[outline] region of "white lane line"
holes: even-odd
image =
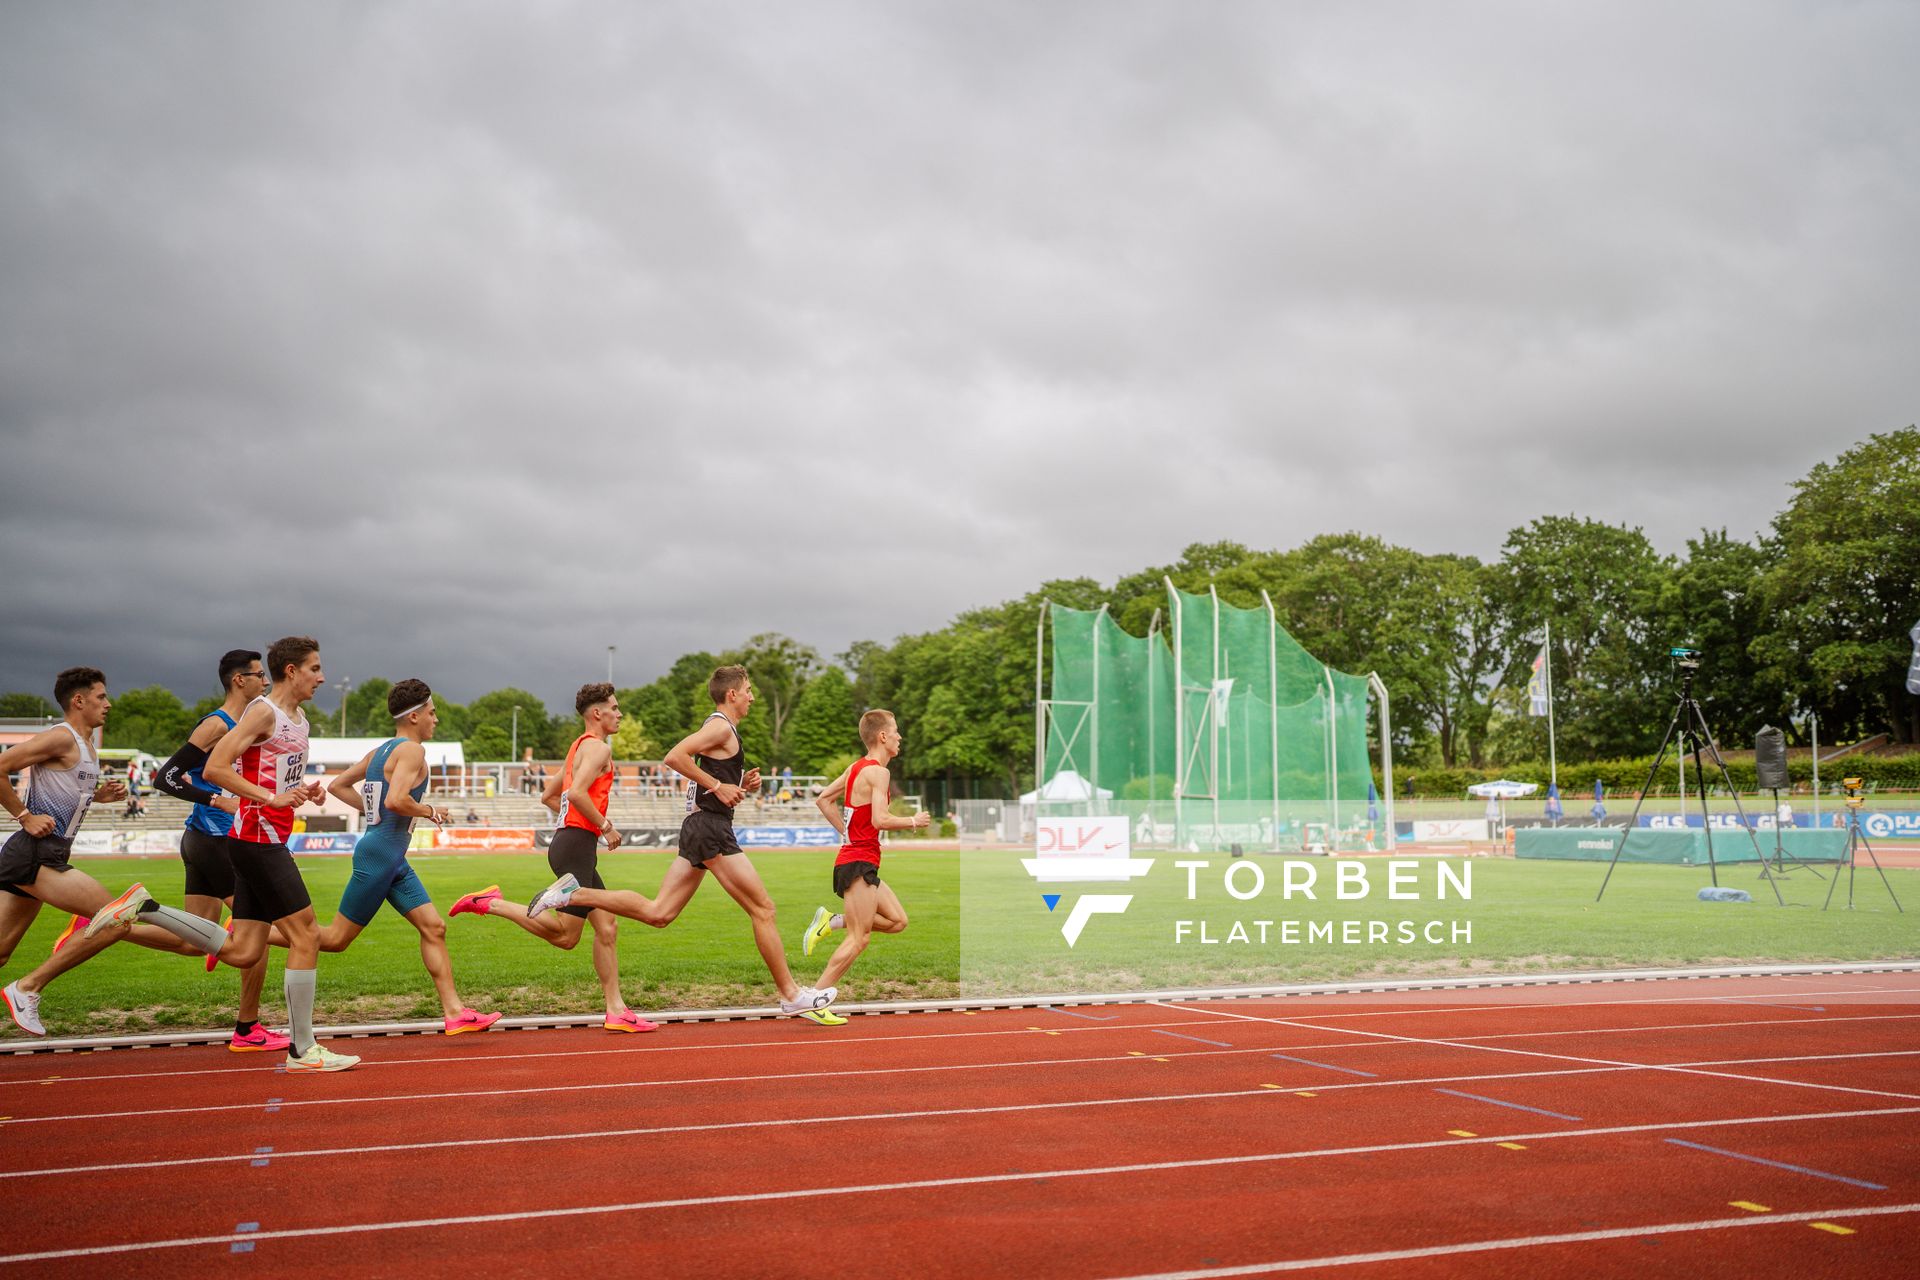
[[[1277,1261],[1255,1264],[1133,1275],[1118,1280],[1212,1280],[1329,1267],[1403,1261],[1485,1252],[1752,1227],[1920,1212],[1920,1203],[1833,1208],[1811,1211],[1747,1215],[1737,1218],[1707,1219],[1534,1236],[1462,1242],[1456,1244]]]
[[[576,1140],[604,1137],[761,1128],[793,1125],[916,1118],[965,1114],[1054,1110],[1247,1097],[1275,1097],[1290,1091],[1284,1087],[1277,1091],[1264,1086],[1259,1088],[1069,1100],[1050,1102],[811,1117],[794,1117],[603,1130],[382,1144],[287,1151],[275,1158],[293,1158]],[[1583,1067],[1548,1070],[1369,1081],[1364,1083],[1302,1084],[1320,1094],[1363,1089],[1467,1084],[1609,1073],[1613,1067]],[[0,1171],[0,1180],[9,1179],[220,1163],[253,1158],[249,1155],[217,1155],[8,1171]],[[1687,1065],[1729,1065],[1806,1060],[1804,1058],[1748,1059]],[[1916,1109],[1888,1108],[1871,1114],[1905,1114]],[[332,1105],[353,1100],[324,1100],[314,1105]],[[1110,1061],[1140,1062],[1134,1057]],[[627,1087],[643,1087],[638,1081]]]
[[[913,1035],[849,1038],[810,1036],[805,1039],[674,1045],[626,1046],[615,1048],[382,1059],[362,1063],[361,1070],[407,1066],[455,1066],[467,1063],[506,1061],[532,1063],[549,1059],[775,1047],[865,1044],[1034,1036],[1030,1028],[1013,1030],[948,1032]],[[1451,1037],[1461,1043],[1484,1041],[1685,1030],[1709,1030],[1842,1023],[1920,1020],[1920,1013],[1762,1019],[1495,1033]],[[269,1069],[259,1065],[118,1073],[57,1077],[62,1088],[94,1082],[220,1075],[264,1075]],[[1208,1026],[1207,1017],[1183,1021],[1082,1028],[1063,1025],[1056,1030],[1063,1035],[1151,1030],[1167,1026]],[[1383,1047],[1376,1042],[1347,1040],[1276,1047],[1311,1051]],[[47,1076],[26,1076],[0,1082],[0,1087],[47,1085]],[[1355,1034],[1343,1028],[1321,1028],[1329,1033],[1349,1036]]]
[[[1674,1064],[1649,1064],[1472,1043],[1462,1041],[1403,1036],[1357,1029],[1329,1028],[1293,1019],[1265,1018],[1219,1010],[1203,1010],[1216,1016],[1288,1026],[1306,1030],[1331,1031],[1407,1044],[1476,1050],[1480,1052],[1539,1058],[1607,1067],[1660,1071],[1896,1099],[1920,1101],[1920,1094],[1711,1071]]]
[[[536,1062],[540,1060],[597,1056],[633,1056],[694,1051],[830,1046],[843,1051],[850,1045],[1009,1037],[1031,1038],[1037,1033],[1026,1025],[1017,1029],[940,1032],[921,1034],[856,1036],[808,1034],[798,1039],[635,1045],[625,1036],[623,1046],[596,1049],[462,1054],[456,1057],[375,1058],[363,1062],[361,1069],[407,1066],[452,1066],[485,1062]],[[106,1073],[59,1078],[64,1086],[100,1081],[214,1075],[258,1075],[268,1068],[257,1065],[181,1070]],[[1062,1026],[1054,1030],[1060,1035],[1082,1035],[1168,1027],[1212,1025],[1204,1017],[1183,1020],[1093,1027]],[[46,1076],[0,1080],[0,1087],[44,1084]],[[690,1027],[710,1024],[683,1024]]]
[[[1629,1007],[1680,1004],[1704,1004],[1719,1000],[1764,1000],[1790,996],[1795,999],[1857,995],[1920,995],[1920,986],[1879,989],[1849,989],[1760,993],[1744,996],[1711,996],[1702,991],[1685,996],[1495,1003],[1468,1005],[1443,1005],[1414,1009],[1387,1009],[1324,1014],[1312,1013],[1296,1015],[1324,1020],[1427,1016],[1454,1013],[1478,1013],[1620,1006]],[[1253,997],[1233,1002],[1246,1008],[1283,1007],[1300,1001],[1265,997]],[[1365,993],[1375,1004],[1382,999],[1405,999],[1426,993],[1416,990],[1387,993]],[[1201,1001],[1181,1001],[1188,1006],[1205,1003]],[[1741,979],[1713,979],[1704,981],[1745,981]],[[1154,1001],[1163,1007],[1172,1002]],[[1358,997],[1327,997],[1350,1000]]]
[[[1009,1183],[1044,1182],[1069,1179],[1264,1164],[1288,1161],[1452,1148],[1501,1142],[1534,1142],[1688,1129],[1847,1118],[1919,1111],[1920,1107],[1671,1122],[1586,1129],[1376,1144],[1011,1173],[960,1176],[868,1184],[797,1188],[785,1190],[514,1211],[486,1214],[342,1224],[250,1233],[244,1238],[256,1240],[323,1237],[387,1231],[493,1224],[533,1219],[595,1216],[672,1208],[753,1203]],[[241,1237],[230,1234],[158,1239],[0,1256],[0,1263],[33,1262],[227,1243]]]

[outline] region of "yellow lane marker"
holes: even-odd
[[[1129,1056],[1142,1057],[1146,1056],[1143,1051],[1128,1051]]]
[[[1526,1148],[1523,1144],[1508,1142],[1502,1142],[1495,1144],[1503,1148],[1514,1150],[1525,1150]]]
[[[1729,1206],[1752,1212],[1766,1213],[1771,1211],[1768,1206],[1747,1201],[1729,1201]]]
[[[1813,1222],[1808,1224],[1810,1227],[1839,1235],[1848,1235],[1855,1234],[1854,1229],[1827,1222]]]
[[[1478,1135],[1472,1131],[1468,1131],[1461,1129],[1448,1130],[1449,1135],[1466,1138],[1476,1137]]]
[[[1318,1096],[1314,1092],[1306,1091],[1295,1091],[1297,1097],[1312,1098]]]
[[[1265,1089],[1274,1090],[1280,1090],[1285,1087],[1276,1084],[1268,1083],[1264,1083],[1260,1086]]]
[[[1154,1057],[1153,1060],[1162,1063],[1166,1063],[1170,1061],[1170,1059],[1163,1057]]]

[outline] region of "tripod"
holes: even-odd
[[[1776,849],[1773,861],[1773,871],[1782,876],[1791,872],[1784,864],[1790,859],[1798,867],[1809,871],[1817,878],[1825,878],[1811,863],[1797,855],[1786,853],[1784,849],[1783,833],[1784,827],[1776,817],[1775,829],[1776,835]],[[1780,810],[1779,788],[1771,788],[1776,815]]]
[[[1785,906],[1783,897],[1733,785],[1692,688],[1700,665],[1685,649],[1674,652],[1683,683],[1674,715],[1626,826],[1616,846],[1595,902],[1602,898],[1613,871],[1636,825],[1642,807],[1669,749],[1677,740],[1684,778],[1684,758],[1691,752],[1699,791],[1710,874],[1713,885],[1718,888],[1717,865],[1714,857],[1711,815],[1707,811],[1708,790],[1702,753],[1712,759],[1733,802],[1742,827],[1747,830],[1762,874],[1772,888],[1779,904]]]
[[[1904,914],[1904,910],[1898,902],[1870,844],[1866,838],[1861,825],[1859,801],[1849,797],[1848,837],[1846,855],[1849,889],[1847,909],[1853,910],[1854,880],[1858,849],[1864,847],[1899,913]],[[1830,885],[1823,911],[1828,908],[1839,879],[1837,867],[1836,872]]]

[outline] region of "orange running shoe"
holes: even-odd
[[[628,1008],[616,1016],[608,1016],[603,1024],[605,1030],[626,1033],[654,1032],[660,1028],[657,1024],[640,1017]]]
[[[448,911],[449,917],[465,913],[487,915],[492,904],[503,896],[499,885],[495,884],[480,891],[462,896]]]
[[[449,1036],[486,1030],[500,1020],[503,1014],[496,1012],[482,1014],[470,1008],[463,1008],[458,1015],[444,1019],[444,1033]]]
[[[90,922],[90,917],[76,916],[71,917],[63,932],[58,936],[52,948],[52,952],[56,953],[78,932],[85,928]]]

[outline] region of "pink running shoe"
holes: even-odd
[[[632,1033],[653,1032],[659,1029],[659,1025],[640,1017],[630,1009],[626,1009],[619,1016],[609,1016],[603,1024],[605,1030],[617,1032]]]
[[[496,1012],[482,1014],[470,1008],[463,1008],[458,1015],[444,1019],[444,1033],[449,1036],[486,1030],[500,1020],[503,1014]]]
[[[84,929],[90,922],[90,917],[80,916],[72,916],[63,932],[58,936],[52,948],[52,953],[56,953],[78,932]]]
[[[289,1037],[270,1030],[257,1021],[245,1036],[236,1032],[231,1038],[228,1046],[231,1052],[254,1052],[265,1051],[286,1052],[290,1047],[291,1042]]]
[[[462,896],[450,909],[448,913],[449,917],[467,913],[487,915],[493,902],[497,901],[503,896],[499,885],[495,884],[480,891]]]
[[[216,954],[208,954],[205,958],[205,972],[212,973],[217,969],[219,962]],[[234,933],[234,922],[230,915],[224,926],[226,932],[229,937]]]

